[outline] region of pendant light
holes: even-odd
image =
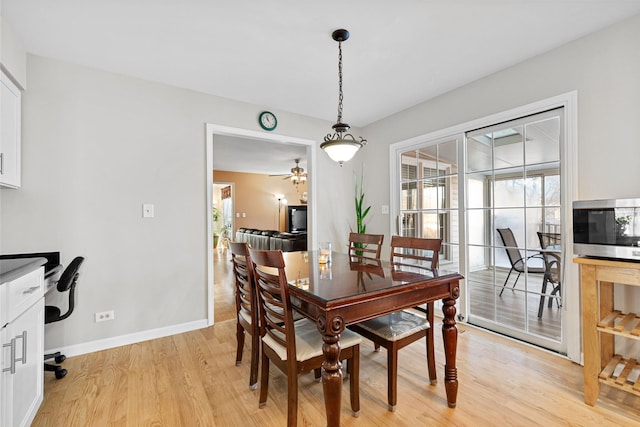
[[[339,52],[338,70],[339,82],[339,88],[338,109],[337,122],[332,127],[335,133],[329,133],[324,137],[324,141],[319,147],[326,152],[330,158],[342,166],[344,162],[351,160],[357,151],[365,145],[367,141],[360,136],[358,140],[347,131],[351,128],[348,124],[342,122],[343,100],[342,77],[342,51],[341,44],[349,38],[349,32],[344,29],[338,29],[332,33],[332,39],[338,42]]]

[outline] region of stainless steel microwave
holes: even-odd
[[[579,201],[573,202],[573,243],[574,253],[578,255],[587,256],[633,260],[640,260],[640,198],[638,199],[622,199]]]

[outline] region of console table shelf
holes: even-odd
[[[600,383],[640,396],[640,377],[630,375],[640,369],[640,365],[635,358],[626,358],[615,351],[615,336],[636,340],[640,340],[640,317],[635,313],[625,313],[614,309],[614,284],[640,287],[640,263],[634,262],[579,257],[574,259],[575,263],[580,264],[581,272],[582,313],[584,364],[584,399],[586,404],[595,405],[600,391]]]

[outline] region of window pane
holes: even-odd
[[[469,290],[469,300],[470,310],[473,315],[491,321],[495,321],[496,304],[495,297],[496,291],[492,283],[467,281],[467,285]],[[504,305],[500,304],[501,310]]]
[[[559,116],[527,124],[525,129],[526,135],[526,153],[525,153],[527,164],[531,164],[556,161],[560,161],[560,146],[559,142],[560,134],[560,121]]]
[[[434,212],[424,212],[422,215],[422,237],[429,238],[441,238],[440,226],[438,220],[438,214]]]
[[[406,213],[406,212],[401,215],[402,226],[401,235],[409,237],[416,237],[418,236],[416,231],[417,221],[416,222],[417,217],[417,213]]]
[[[541,231],[551,233],[561,233],[561,212],[560,208],[545,208],[543,212],[543,217],[544,221],[543,228]]]
[[[423,147],[418,150],[419,156],[420,161],[422,162],[423,166],[429,167],[435,169],[437,166],[437,145],[432,145],[427,147]],[[426,175],[429,176],[431,175]]]
[[[492,167],[492,158],[491,139],[483,135],[478,135],[467,140],[467,170],[471,172],[476,171],[490,170]]]
[[[526,244],[527,249],[539,249],[540,247],[539,238],[536,232],[544,230],[543,217],[544,208],[531,208],[526,210]]]
[[[549,206],[551,205],[558,206],[560,205],[561,197],[560,176],[558,171],[558,174],[549,176],[545,176],[544,180],[545,198],[545,205]]]
[[[446,174],[457,174],[458,170],[457,166],[458,152],[457,153],[458,142],[456,139],[451,141],[442,143],[438,145],[438,168],[445,171]]]
[[[401,197],[401,210],[413,210],[417,209],[417,182],[407,182],[402,184]]]
[[[499,228],[510,228],[514,235],[517,244],[519,248],[524,248],[525,236],[525,214],[524,209],[496,209],[494,212],[494,241],[497,248],[503,246],[502,241],[496,231]],[[496,251],[496,265],[507,266],[511,267],[506,255],[503,249],[502,251]]]
[[[443,203],[444,189],[442,188],[444,185],[444,181],[439,179],[431,179],[423,181],[422,186],[422,197],[423,209],[443,209]]]
[[[439,266],[444,269],[448,269],[448,266],[453,269],[458,269],[459,253],[459,245],[443,243],[441,253],[439,260]]]
[[[401,180],[406,180],[417,179],[417,163],[416,152],[413,150],[401,154]]]
[[[490,228],[490,215],[491,211],[487,209],[479,209],[475,210],[468,210],[467,214],[468,222],[468,236],[469,244],[476,245],[491,245],[490,235],[488,235],[486,230]]]
[[[525,181],[525,185],[526,203],[527,206],[543,206],[543,194],[542,196],[543,187],[542,189],[543,180],[541,176],[528,176]]]
[[[493,139],[494,155],[494,168],[497,169],[524,165],[523,129],[522,125],[510,128],[496,131],[486,136],[492,135]]]
[[[458,179],[457,175],[439,179],[444,184],[440,189],[443,194],[441,197],[444,209],[445,208],[457,209],[459,205],[458,200]]]
[[[518,170],[499,171],[502,175],[498,176],[496,171],[495,181],[493,185],[493,190],[494,204],[496,208],[505,207],[516,207],[524,205],[525,188],[524,183],[524,172],[519,168]]]
[[[470,271],[480,270],[484,270],[490,266],[490,257],[487,253],[488,249],[484,247],[472,246],[468,246],[468,250],[469,262]]]
[[[490,207],[490,199],[485,192],[486,184],[488,180],[488,177],[485,173],[467,174],[467,188],[468,208],[481,208]]]

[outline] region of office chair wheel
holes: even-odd
[[[66,360],[66,356],[64,355],[60,355],[55,357],[55,362],[59,364]]]
[[[61,368],[55,370],[55,375],[56,379],[60,379],[64,378],[67,374],[67,370],[63,368]]]

